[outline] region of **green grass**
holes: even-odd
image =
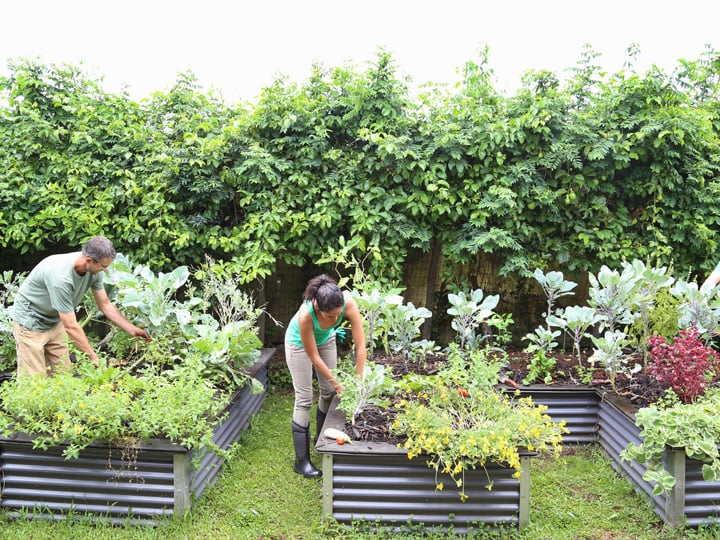
[[[116,526],[89,523],[82,520],[57,522],[41,520],[10,519],[0,515],[0,538],[5,540],[114,539],[142,540],[147,539],[318,540],[338,538],[368,539],[397,538],[396,534],[365,533],[321,521],[321,481],[304,479],[292,471],[293,452],[290,431],[293,397],[289,390],[274,390],[225,466],[218,482],[194,507],[192,512],[183,519],[169,520],[156,527]],[[616,474],[598,448],[570,449],[560,460],[534,459],[532,464],[531,505],[530,523],[521,533],[514,530],[472,534],[465,538],[515,538],[521,540],[625,539],[629,540],[720,539],[720,528],[666,530],[647,502],[635,494],[627,482]],[[404,538],[438,538],[418,531],[406,534]],[[316,466],[321,460],[316,456]]]

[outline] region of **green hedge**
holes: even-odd
[[[314,66],[310,79],[299,85],[280,78],[264,89],[257,102],[229,105],[216,95],[201,92],[192,73],[180,74],[174,87],[137,103],[124,94],[110,94],[75,66],[10,61],[8,78],[0,79],[0,254],[4,267],[21,255],[78,245],[98,232],[111,237],[122,251],[159,269],[202,262],[204,253],[233,262],[248,280],[269,275],[279,260],[302,266],[349,246],[359,259],[374,247],[380,255],[369,259],[368,272],[400,280],[409,250],[442,250],[446,266],[471,262],[480,254],[493,253],[501,262],[500,272],[529,274],[535,267],[586,270],[635,258],[673,264],[676,271],[708,272],[715,264],[719,222],[720,98],[718,54],[710,50],[694,61],[681,61],[671,74],[655,68],[640,74],[631,68],[605,75],[595,64],[597,54],[587,48],[565,82],[545,70],[527,72],[521,89],[508,97],[494,89],[487,54],[465,64],[457,89],[433,87],[416,96],[398,76],[393,58],[382,50],[369,68]]]

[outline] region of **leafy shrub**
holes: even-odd
[[[114,354],[114,364],[129,366],[133,371],[160,372],[166,370],[193,369],[216,385],[231,388],[243,385],[247,379],[245,370],[257,360],[261,345],[255,324],[258,314],[250,298],[237,290],[237,282],[232,283],[232,273],[221,266],[208,263],[198,275],[203,278],[198,292],[186,285],[191,273],[183,265],[168,273],[155,273],[145,265],[135,265],[126,257],[119,254],[108,273],[107,281],[110,286],[112,297],[128,316],[140,321],[154,338],[150,343],[139,343],[111,326],[108,349]]]
[[[667,388],[671,388],[684,403],[692,402],[705,393],[708,384],[718,376],[720,363],[720,354],[702,342],[696,328],[679,331],[680,335],[670,342],[663,336],[653,336],[649,339],[651,360],[648,366],[649,373],[653,374],[661,385]]]
[[[337,407],[354,425],[357,417],[368,407],[374,405],[385,406],[389,404],[388,396],[394,394],[394,382],[391,376],[391,368],[370,361],[366,361],[362,379],[357,376],[349,362],[345,362],[341,369],[337,372],[336,376],[339,383],[343,388],[342,397],[338,403]]]

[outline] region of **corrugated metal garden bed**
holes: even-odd
[[[427,531],[448,531],[463,534],[487,525],[515,525],[521,528],[529,519],[529,462],[533,453],[527,452],[521,456],[521,474],[519,479],[514,477],[514,469],[498,464],[464,472],[464,484],[467,500],[462,502],[451,478],[445,478],[448,489],[440,491],[435,487],[444,477],[427,467],[422,455],[410,461],[405,451],[387,443],[359,443],[339,445],[332,439],[321,437],[316,447],[323,456],[323,515],[346,524],[362,521],[371,526],[400,532],[421,523]],[[345,419],[344,414],[333,407],[328,414],[324,426],[344,429]],[[492,490],[487,489],[492,481]]]
[[[150,440],[141,445],[129,456],[123,454],[123,450],[106,444],[96,444],[83,450],[78,459],[64,459],[61,446],[44,450],[33,448],[31,438],[21,433],[12,438],[0,438],[0,506],[12,516],[64,519],[72,515],[108,520],[117,523],[134,522],[155,523],[158,518],[183,515],[191,509],[193,502],[217,481],[223,459],[212,452],[199,452],[162,440]],[[268,363],[275,349],[264,349],[250,374],[266,387],[263,393],[252,395],[249,384],[236,392],[227,411],[227,416],[215,429],[214,441],[221,449],[227,449],[249,426],[251,417],[261,409],[267,394]]]
[[[347,524],[362,520],[378,527],[389,527],[401,531],[412,523],[442,530],[451,529],[458,533],[470,532],[477,524],[511,524],[520,528],[529,521],[530,475],[530,456],[523,457],[521,480],[512,477],[512,470],[500,466],[488,467],[488,471],[473,471],[465,478],[468,500],[462,503],[453,489],[437,491],[435,471],[427,467],[422,456],[409,461],[405,451],[389,444],[364,442],[340,446],[333,440],[321,437],[316,447],[323,456],[323,515]],[[532,397],[533,401],[548,407],[547,413],[555,421],[565,420],[570,433],[564,437],[564,444],[599,444],[611,461],[613,467],[628,480],[638,494],[648,497],[657,515],[669,526],[689,525],[695,527],[720,520],[720,483],[702,480],[702,463],[687,458],[683,448],[667,448],[665,465],[677,480],[672,492],[653,496],[653,484],[642,479],[647,467],[636,462],[623,461],[619,456],[628,443],[641,443],[640,428],[635,424],[630,402],[588,387],[531,385],[520,389],[520,395]],[[325,427],[345,428],[345,417],[334,408],[327,417]],[[495,481],[491,492],[486,489],[489,477]]]

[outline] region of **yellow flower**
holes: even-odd
[[[63,415],[62,413],[58,413],[57,416],[57,420],[62,421],[64,416]]]
[[[438,483],[436,487],[438,491],[439,490],[442,491],[444,487],[444,485],[441,481],[440,483]]]

